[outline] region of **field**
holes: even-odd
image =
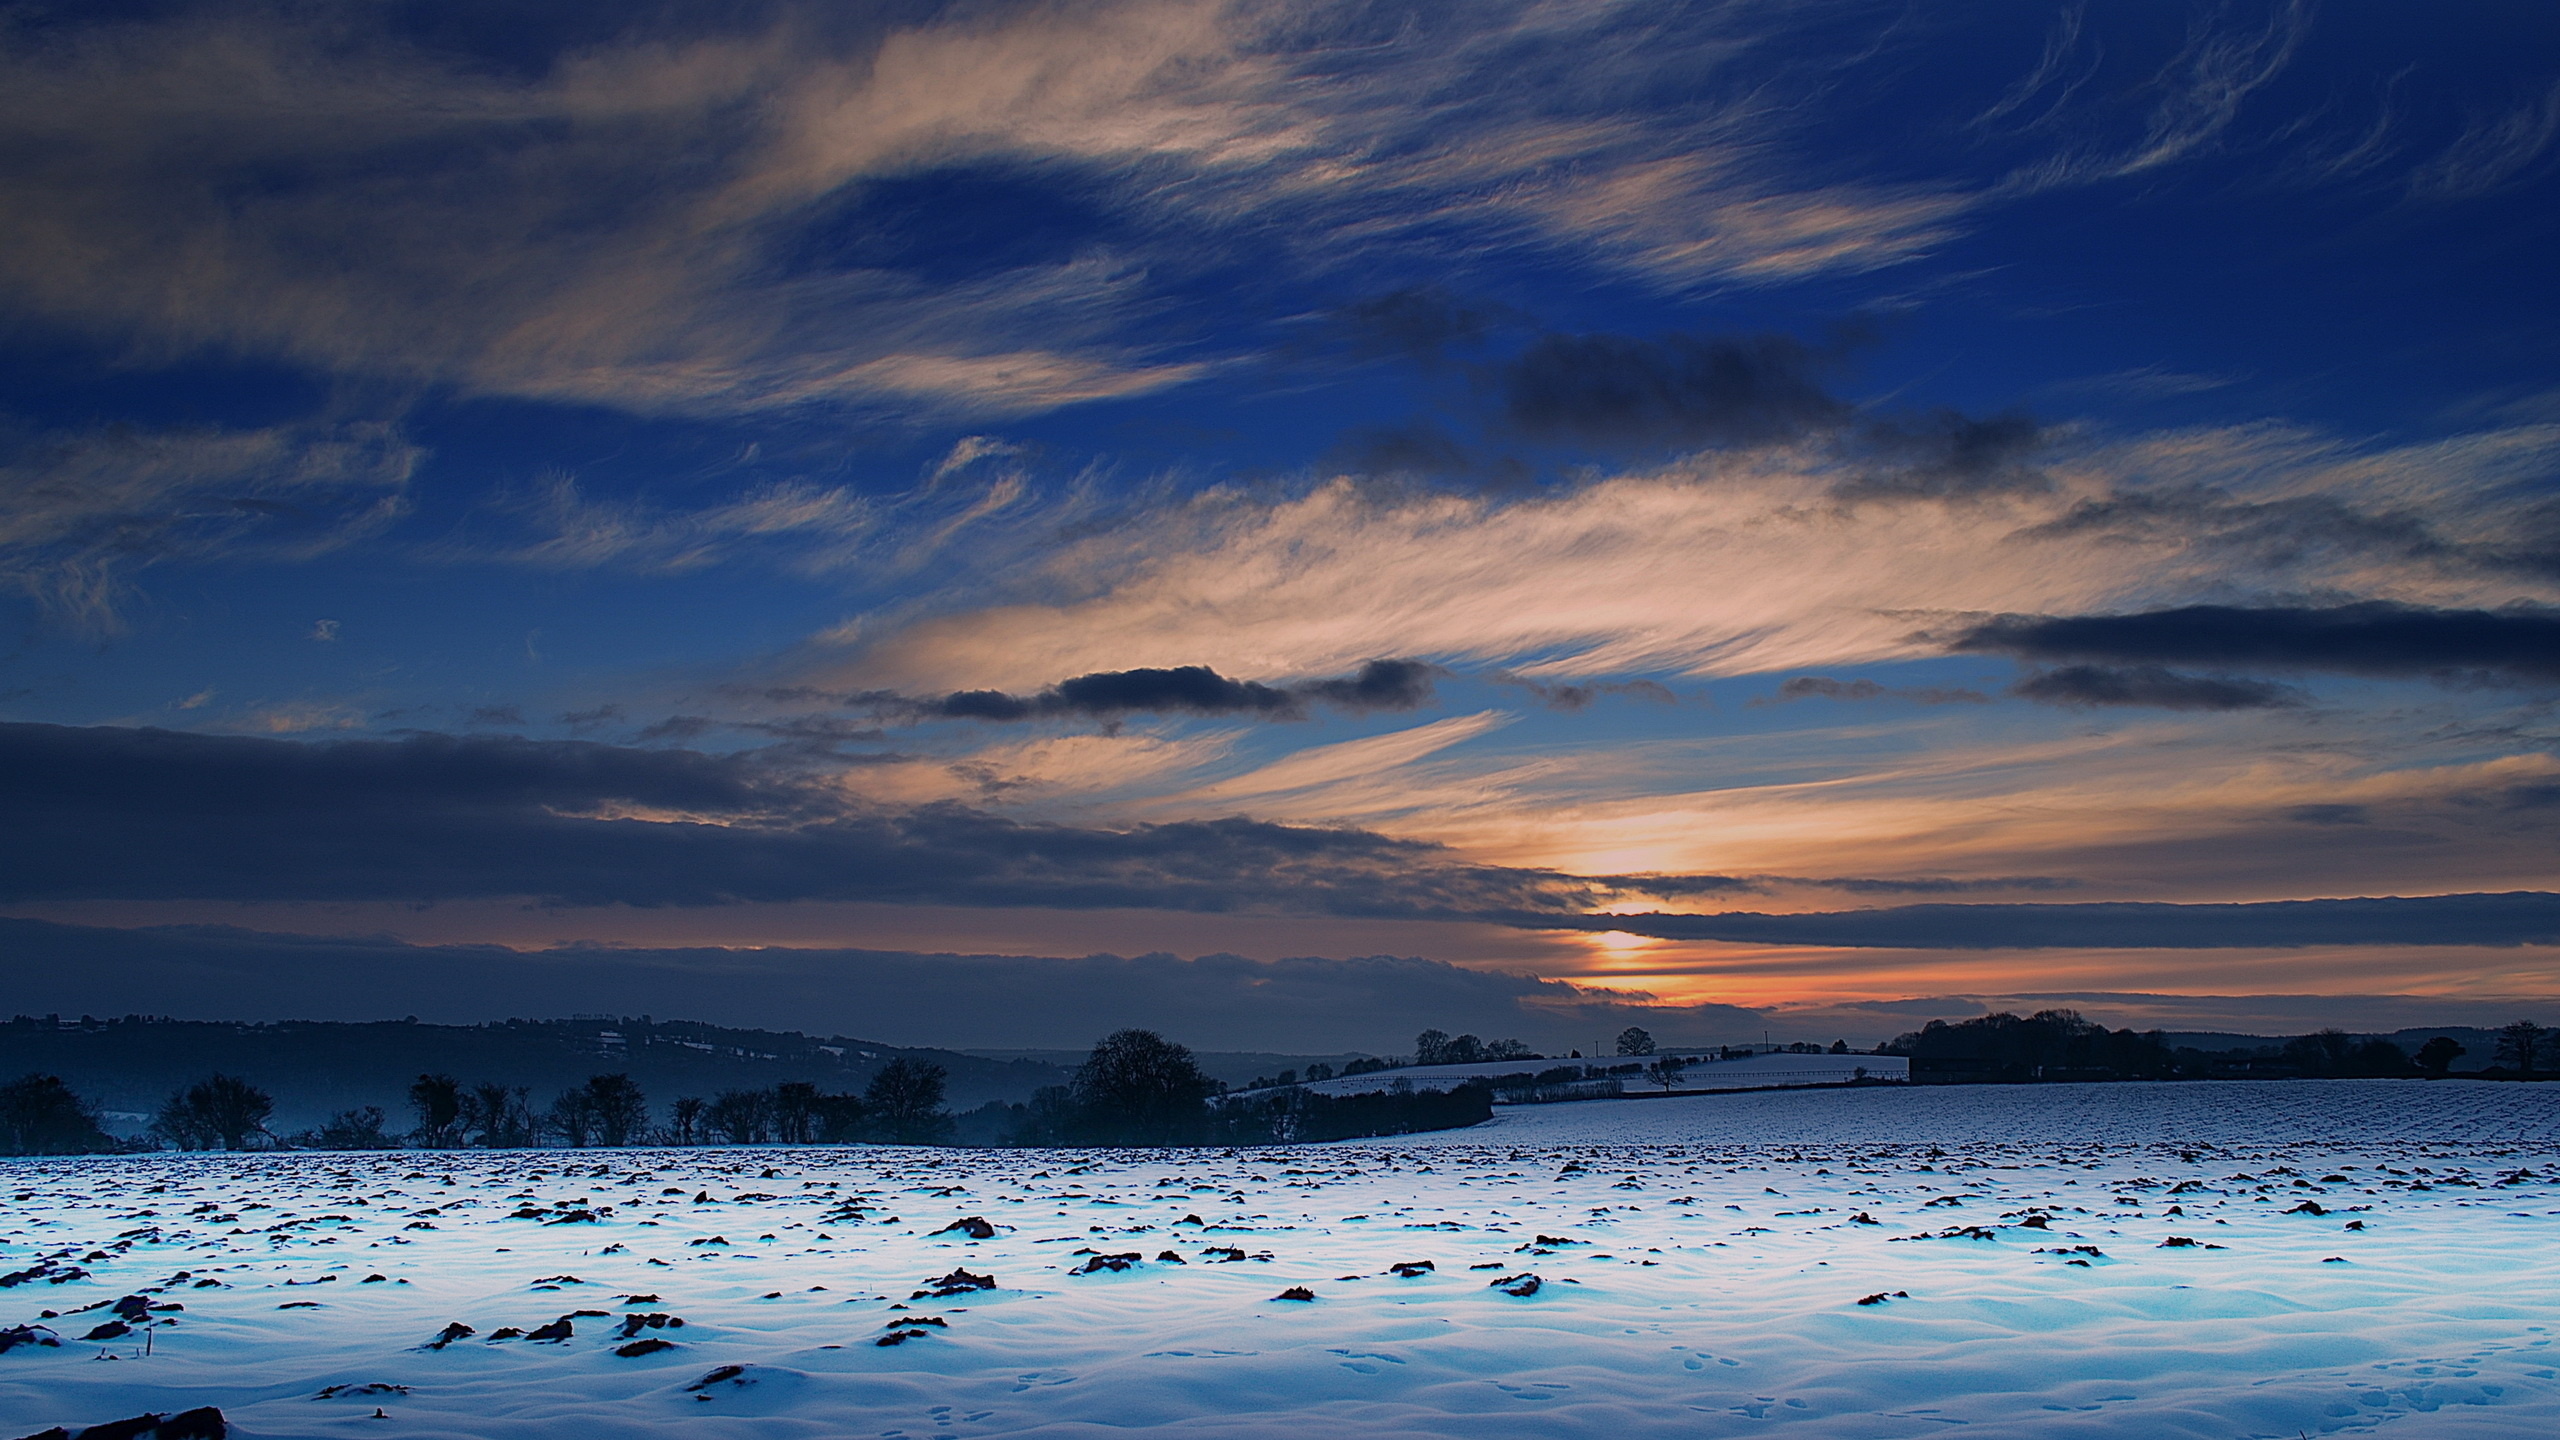
[[[0,1436],[218,1405],[240,1436],[1280,1436],[1447,1437],[1814,1436],[2548,1436],[2560,1430],[2560,1086],[2331,1082],[1812,1091],[1518,1107],[1471,1131],[1307,1148],[1203,1152],[728,1150],[162,1156],[4,1163],[0,1325],[36,1324],[60,1339],[0,1354]]]

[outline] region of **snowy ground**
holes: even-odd
[[[1196,1154],[767,1150],[163,1157],[1,1162],[0,1273],[54,1269],[0,1291],[0,1328],[53,1309],[62,1344],[0,1354],[0,1436],[218,1404],[245,1436],[422,1436],[1463,1436],[1470,1440],[1678,1435],[2288,1437],[2374,1430],[2411,1437],[2560,1435],[2560,1086],[2335,1082],[1832,1090],[1515,1108],[1468,1132],[1300,1149]],[[177,1305],[150,1331],[85,1342],[124,1296]],[[495,1337],[568,1318],[567,1338]],[[672,1344],[625,1357],[623,1334]],[[454,1321],[477,1333],[424,1349]],[[942,1229],[976,1216],[990,1238]]]

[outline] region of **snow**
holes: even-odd
[[[0,1353],[0,1436],[215,1404],[246,1437],[397,1436],[1323,1436],[1431,1437],[1826,1436],[2542,1436],[2560,1432],[2560,1087],[2449,1081],[1836,1089],[1511,1107],[1473,1130],[1317,1147],[1205,1153],[796,1149],[121,1157],[0,1162],[0,1273],[77,1265],[87,1278],[0,1288],[0,1329],[54,1308],[62,1344]],[[185,1305],[149,1334],[81,1342],[121,1296]],[[635,1330],[672,1348],[617,1356],[622,1315],[678,1316],[685,1324]],[[571,1316],[567,1341],[489,1338]],[[990,1239],[937,1230],[973,1215],[992,1223]],[[424,1349],[452,1321],[478,1333]],[[1089,1252],[1142,1258],[1093,1272]],[[1536,1274],[1527,1296],[1491,1284]]]

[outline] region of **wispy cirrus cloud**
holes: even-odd
[[[130,430],[14,437],[0,463],[0,584],[22,591],[58,622],[95,636],[119,632],[132,578],[146,567],[171,560],[253,556],[274,560],[306,559],[379,533],[409,509],[408,481],[424,452],[389,424],[369,423],[150,433]]]
[[[2468,199],[2492,193],[2548,169],[2555,140],[2560,140],[2560,80],[2500,115],[2476,119],[2440,153],[2417,168],[2409,180],[2412,194],[2427,199]]]
[[[1832,175],[1807,183],[1776,160],[1792,121],[1773,95],[1819,83],[1839,59],[1748,60],[1765,19],[1721,12],[1638,26],[1610,7],[1503,5],[1399,25],[1353,5],[1304,7],[1208,0],[976,8],[923,19],[782,4],[760,22],[690,27],[663,16],[514,67],[491,66],[360,18],[206,7],[11,33],[0,46],[0,295],[21,312],[161,357],[207,350],[632,410],[734,413],[817,403],[909,413],[1010,415],[1182,385],[1212,368],[1135,326],[1155,310],[1153,270],[1180,270],[1276,225],[1310,272],[1376,249],[1561,248],[1664,281],[1789,276],[1894,262],[1939,241],[1965,202],[1953,192]],[[1032,257],[937,271],[940,258],[867,251],[846,239],[907,222],[897,183],[994,167],[1081,189],[1126,224]],[[1686,82],[1692,97],[1668,111],[1625,104],[1626,64]],[[1492,81],[1532,50],[1553,56],[1532,108]]]
[[[877,626],[849,649],[814,650],[792,662],[835,688],[1017,688],[1084,671],[1252,654],[1266,675],[1323,676],[1382,653],[1502,666],[1528,679],[1765,673],[1937,655],[1965,616],[2129,612],[2250,594],[2313,594],[2455,608],[2560,601],[2560,531],[2534,481],[2560,460],[2560,428],[2529,425],[2399,448],[2366,446],[2265,426],[2049,440],[2032,484],[1937,482],[1891,455],[1815,441],[1701,456],[1527,495],[1450,494],[1322,480],[1279,496],[1222,490],[1155,503],[1143,527],[1122,526],[1043,553],[1036,566],[941,596],[912,621]]]

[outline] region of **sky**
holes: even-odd
[[[1389,1048],[1426,1024],[1565,1047],[1634,1017],[1680,1039],[1884,1038],[1925,1018],[2067,1004],[2113,1024],[2264,1032],[2500,1021],[2560,998],[2560,12],[2539,4],[1557,3],[207,4],[31,1],[0,22],[0,922],[18,938],[11,1008],[252,1018],[641,1011],[926,1044],[1078,1046],[1125,1014],[1226,1049]]]

